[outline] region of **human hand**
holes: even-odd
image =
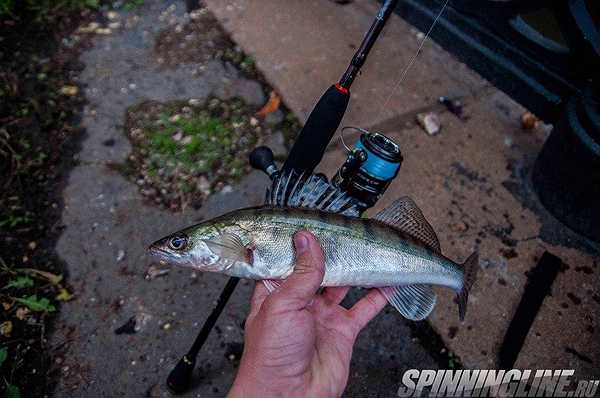
[[[347,287],[326,288],[322,294],[316,294],[324,277],[324,256],[318,242],[312,234],[302,231],[293,236],[296,250],[296,264],[293,272],[276,291],[270,294],[262,283],[257,283],[251,304],[251,310],[245,325],[245,346],[237,377],[229,393],[229,398],[246,397],[340,397],[347,383],[353,346],[358,334],[372,318],[376,316],[386,304],[386,299],[375,288],[348,310],[339,305],[348,291]]]

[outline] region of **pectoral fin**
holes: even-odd
[[[225,234],[220,234],[210,239],[205,241],[208,248],[220,257],[225,258],[231,261],[237,261],[252,264],[252,250],[245,246],[241,240],[240,237],[234,234],[224,233]]]
[[[283,282],[283,280],[276,280],[270,279],[266,279],[261,281],[263,282],[269,293],[271,293],[280,287]]]
[[[430,285],[416,284],[415,285],[395,286],[378,288],[391,305],[395,307],[405,318],[417,321],[425,319],[430,314],[434,307],[436,302],[436,295]]]

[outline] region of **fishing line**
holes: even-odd
[[[406,67],[405,67],[396,83],[395,83],[391,92],[382,105],[376,120],[379,120],[386,107],[393,96],[403,82],[406,77],[409,70],[410,70],[424,46],[425,43],[428,39],[439,19],[441,17],[449,2],[449,0],[445,0],[445,2],[437,15],[428,31],[423,39],[420,44],[416,52],[412,57]]]

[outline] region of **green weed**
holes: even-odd
[[[128,0],[123,6],[124,9],[128,11],[131,11],[142,6],[144,4],[144,0]]]
[[[22,289],[35,286],[34,285],[34,281],[30,278],[27,276],[18,276],[17,278],[9,282],[4,288],[4,289],[11,288]]]
[[[28,297],[19,298],[15,298],[15,302],[16,301],[28,307],[31,311],[38,312],[53,312],[56,310],[55,306],[50,303],[49,299],[43,297],[38,299],[37,295],[34,294]]]

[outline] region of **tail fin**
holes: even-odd
[[[463,264],[464,276],[464,281],[462,290],[457,294],[459,309],[459,316],[461,321],[463,321],[466,314],[469,291],[476,280],[477,272],[479,268],[479,261],[478,252],[472,253]]]

